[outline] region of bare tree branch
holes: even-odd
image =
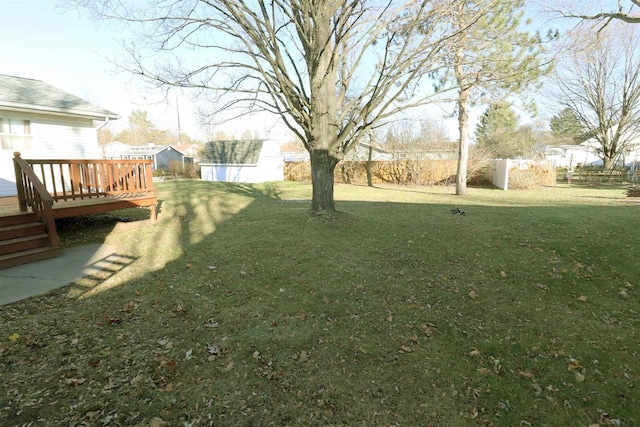
[[[606,27],[612,20],[616,20],[630,24],[636,24],[640,23],[640,12],[635,8],[640,6],[640,0],[627,0],[631,3],[626,9],[623,5],[622,0],[618,0],[618,10],[605,12],[605,11],[590,14],[580,13],[564,10],[554,10],[563,17],[577,19],[601,22],[603,25],[601,29]]]
[[[575,50],[567,62],[559,67],[558,74],[559,93],[558,100],[564,106],[571,109],[583,128],[599,142],[598,156],[602,158],[605,167],[612,167],[617,158],[626,148],[628,144],[640,130],[640,52],[635,31],[625,31],[623,36],[617,27],[610,27],[596,40],[590,40],[590,46]],[[574,37],[579,40],[583,39],[584,33],[577,33]]]

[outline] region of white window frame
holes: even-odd
[[[12,116],[0,116],[0,151],[8,151],[12,152],[19,151],[21,152],[33,149],[32,148],[33,137],[31,120]]]

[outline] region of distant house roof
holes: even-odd
[[[179,153],[179,154],[184,155],[181,151],[172,146],[168,145],[163,145],[147,144],[149,145],[137,146],[131,146],[125,151],[120,154],[123,156],[153,156],[167,149],[172,149]]]
[[[258,163],[264,140],[220,140],[216,141],[207,142],[201,154],[202,163],[210,164],[231,165],[254,165]]]
[[[0,109],[17,111],[40,112],[59,115],[76,116],[81,116],[93,119],[119,119],[117,114],[97,106],[87,101],[52,86],[39,80],[25,78],[0,74]]]

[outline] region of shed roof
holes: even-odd
[[[117,114],[97,106],[83,99],[38,80],[0,74],[0,109],[19,111],[40,112],[60,115],[75,116],[81,116],[94,119],[119,119]]]
[[[201,155],[202,163],[210,164],[243,165],[257,164],[264,141],[265,140],[220,140],[216,141],[211,141],[206,143]]]

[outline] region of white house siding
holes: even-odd
[[[259,183],[259,173],[257,173],[258,165],[222,165],[202,164],[201,162],[201,179],[206,181],[223,182],[248,183]]]
[[[19,113],[0,110],[0,117],[14,117],[24,120],[30,120],[32,138],[31,149],[21,151],[21,158],[46,159],[96,159],[102,157],[98,144],[96,130],[91,119],[87,119],[39,114]],[[13,150],[0,150],[0,197],[16,195],[15,174],[12,160],[13,156]]]
[[[96,130],[91,119],[74,118],[68,117],[46,116],[40,115],[36,123],[39,142],[37,149],[30,153],[32,158],[80,159],[98,159],[102,157],[98,143]]]

